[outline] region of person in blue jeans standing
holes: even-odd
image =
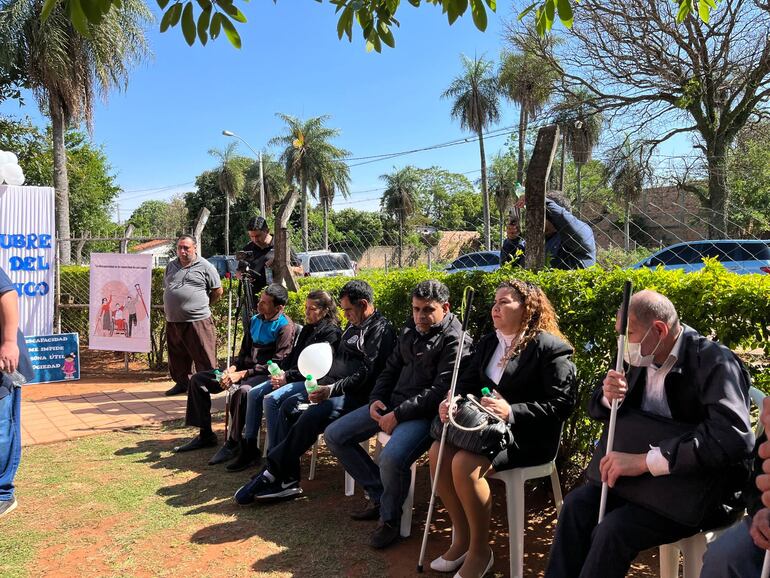
[[[14,285],[4,271],[0,268],[0,375],[2,379],[0,383],[0,518],[12,511],[18,506],[14,493],[14,480],[21,458],[20,406],[21,396],[19,374],[23,375],[25,380],[33,379],[33,372],[22,334],[19,330],[18,294]],[[18,373],[14,379],[14,372]]]
[[[342,417],[328,426],[324,433],[326,444],[351,476],[364,487],[370,501],[367,507],[350,515],[355,520],[381,520],[371,537],[368,545],[378,549],[387,547],[398,539],[402,506],[407,496],[411,478],[410,465],[431,446],[430,425],[449,389],[453,368],[460,344],[462,329],[459,319],[450,312],[449,290],[442,282],[429,280],[418,284],[412,293],[412,316],[401,330],[398,341],[372,391],[368,404]],[[382,431],[392,436],[381,452],[378,465],[359,444]],[[471,339],[467,337],[460,355],[464,358],[470,354]]]

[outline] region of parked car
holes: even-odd
[[[215,255],[207,258],[207,260],[216,268],[220,278],[224,278],[226,273],[229,272],[233,278],[237,269],[237,261],[234,255],[227,257],[224,255]]]
[[[493,272],[500,268],[500,251],[480,251],[478,252],[468,253],[457,258],[448,265],[445,270],[448,273],[454,273],[464,271],[476,271]]]
[[[333,252],[320,250],[298,253],[299,258],[304,272],[304,276],[319,277],[346,276],[355,276],[355,266],[347,253],[341,252]]]
[[[631,267],[635,269],[644,267],[653,268],[660,266],[669,270],[680,269],[690,273],[704,268],[703,258],[716,258],[727,270],[740,274],[770,274],[770,241],[754,240],[703,240],[678,243],[662,249]]]

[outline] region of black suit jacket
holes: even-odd
[[[554,458],[558,449],[562,425],[574,409],[576,397],[575,367],[571,360],[573,350],[568,344],[551,334],[543,332],[530,342],[519,355],[508,361],[499,384],[495,384],[486,374],[486,369],[499,343],[496,333],[487,334],[478,342],[473,353],[462,365],[457,390],[459,394],[471,393],[480,397],[482,388],[496,389],[511,406],[511,427],[515,440],[515,447],[510,447],[507,454],[494,461],[496,469],[533,465],[546,462]]]
[[[723,479],[720,511],[706,513],[706,519],[721,520],[721,516],[733,510],[736,504],[736,492],[740,491],[749,474],[750,456],[754,443],[749,414],[749,397],[750,377],[742,363],[730,349],[706,338],[690,327],[684,326],[678,361],[664,379],[666,397],[673,420],[693,427],[682,435],[657,440],[656,444],[669,462],[670,475],[687,474],[717,475]],[[619,408],[618,419],[622,419],[625,408],[640,409],[646,384],[646,368],[630,367],[627,372],[629,390],[626,398]],[[610,412],[602,403],[603,391],[600,384],[594,391],[589,402],[589,415],[602,421],[608,420]]]

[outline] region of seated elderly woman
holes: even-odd
[[[573,350],[558,328],[557,318],[551,303],[541,289],[529,283],[513,280],[501,283],[497,289],[491,315],[495,331],[482,337],[461,370],[456,393],[480,395],[482,388],[489,388],[495,397],[481,397],[481,404],[507,422],[515,440],[502,451],[496,450],[484,456],[446,444],[437,483],[437,492],[450,516],[454,528],[452,544],[446,552],[430,564],[432,569],[445,572],[460,571],[454,576],[462,578],[481,577],[492,568],[494,558],[489,546],[489,532],[492,500],[486,476],[497,471],[539,464],[553,459],[557,452],[562,425],[574,407],[576,395],[575,367],[570,358]],[[435,441],[430,450],[431,471],[435,470],[439,444]],[[440,420],[448,420],[449,400],[444,400],[439,409]]]
[[[312,344],[325,342],[335,349],[341,334],[335,301],[327,291],[315,290],[308,294],[305,305],[305,323],[289,356],[281,363],[282,375],[274,376],[256,385],[248,392],[244,434],[241,443],[241,451],[237,459],[225,468],[232,472],[241,471],[260,462],[261,454],[257,444],[257,433],[260,427],[264,408],[268,411],[276,411],[281,400],[298,393],[305,393],[304,379],[297,366],[299,355],[306,347]],[[262,404],[269,393],[276,401],[271,404]],[[268,424],[276,422],[278,418],[268,419]],[[268,438],[275,438],[268,428]]]

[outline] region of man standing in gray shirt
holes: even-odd
[[[164,276],[164,292],[163,296],[169,359],[169,373],[176,384],[166,392],[167,396],[187,392],[193,364],[196,372],[210,370],[217,366],[215,326],[211,318],[210,305],[214,304],[223,294],[219,276],[214,266],[197,254],[196,240],[191,235],[183,235],[178,239],[176,247],[177,257],[167,265]]]

